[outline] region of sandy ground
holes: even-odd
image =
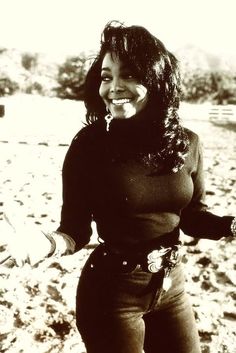
[[[17,229],[21,229],[22,223],[30,224],[36,230],[53,230],[58,226],[61,203],[61,169],[64,157],[73,136],[80,127],[84,111],[82,103],[43,98],[35,96],[13,96],[0,101],[6,106],[6,116],[0,119],[0,255],[4,254],[4,244],[10,236],[1,212],[6,211]],[[0,266],[0,352],[17,353],[84,353],[85,349],[75,326],[75,290],[82,266],[91,250],[85,249],[71,256],[48,259],[33,268],[28,265],[21,267]],[[224,239],[218,242],[201,240],[195,246],[185,245],[183,260],[186,272],[186,287],[193,305],[199,331],[203,353],[236,353],[236,318],[235,293],[236,277],[235,248],[236,240]],[[181,111],[184,124],[199,134],[204,145],[207,200],[211,210],[220,215],[235,215],[236,211],[236,125],[215,126],[208,121],[207,106],[198,107],[187,105]],[[185,242],[190,238],[182,237]]]

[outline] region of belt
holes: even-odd
[[[100,255],[102,255],[105,261],[105,257],[109,263],[114,264],[115,267],[123,272],[128,272],[133,269],[137,267],[142,268],[142,270],[152,273],[156,273],[163,269],[164,269],[166,273],[170,272],[172,268],[176,266],[179,261],[180,255],[180,251],[181,243],[179,243],[170,247],[165,247],[161,246],[157,248],[142,252],[134,253],[126,253],[113,248],[103,243],[98,246]]]
[[[103,243],[98,246],[91,255],[89,262],[91,269],[98,267],[101,271],[109,269],[110,272],[123,272],[128,273],[138,269],[158,276],[160,275],[162,279],[162,288],[166,291],[170,288],[171,284],[170,274],[172,269],[180,262],[180,255],[181,242],[170,247],[161,247],[142,252],[136,253],[127,253],[121,252]]]

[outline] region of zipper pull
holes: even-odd
[[[172,282],[171,278],[169,277],[171,269],[171,267],[167,267],[165,270],[164,278],[163,279],[163,283],[162,287],[164,291],[168,291],[170,289]]]

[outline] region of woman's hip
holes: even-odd
[[[169,270],[168,279],[170,283],[168,290],[163,290],[163,282],[165,274],[165,269],[161,268],[158,272],[153,273],[143,268],[139,263],[131,262],[124,265],[120,260],[107,253],[104,256],[104,247],[98,246],[89,257],[82,271],[78,286],[77,295],[77,309],[85,311],[97,311],[111,310],[124,312],[127,310],[139,311],[142,313],[148,312],[153,306],[153,302],[156,298],[161,305],[162,300],[164,303],[184,291],[184,278],[181,261],[179,261]]]

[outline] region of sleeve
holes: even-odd
[[[75,242],[75,251],[82,249],[85,245],[89,243],[92,232],[91,224],[92,218],[90,199],[89,176],[89,170],[88,142],[86,145],[86,128],[83,128],[75,137],[72,142],[65,157],[62,172],[62,187],[63,191],[62,196],[63,200],[61,212],[61,218],[60,225],[57,231],[69,235]]]
[[[204,181],[203,158],[203,153],[201,144],[197,136],[197,152],[195,158],[197,162],[195,171],[192,173],[193,187],[193,193],[192,198],[189,204],[182,210],[180,220],[180,227],[184,233],[190,236],[198,238],[204,238],[208,239],[217,240],[223,237],[232,236],[232,233],[230,228],[233,218],[234,217],[228,216],[218,216],[208,211],[208,208],[205,202],[205,188]]]

